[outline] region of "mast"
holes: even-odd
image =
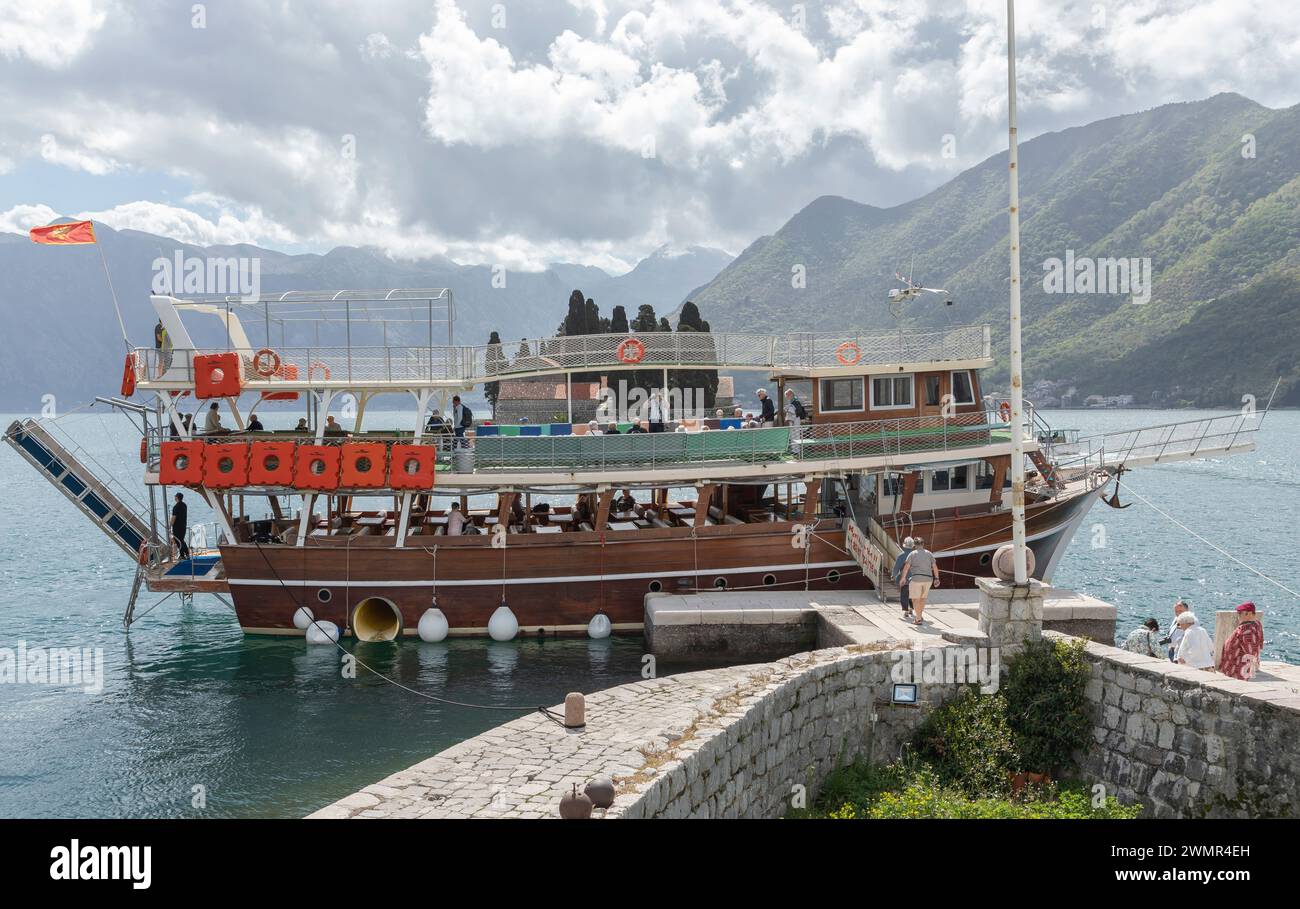
[[[1024,585],[1028,583],[1025,523],[1025,486],[1023,430],[1023,384],[1022,380],[1020,250],[1015,49],[1014,0],[1007,0],[1008,58],[1009,192],[1010,299],[1009,334],[1010,356],[1011,412],[1012,533],[1014,552],[1014,577],[1016,585]]]

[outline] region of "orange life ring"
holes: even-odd
[[[625,364],[636,364],[641,362],[646,354],[646,348],[643,342],[635,338],[627,338],[618,345],[617,353],[618,359]]]
[[[142,438],[140,445],[140,462],[143,464],[147,464],[148,443],[147,438]]]
[[[998,409],[1000,418],[1004,422],[1009,422],[1011,418],[1012,412],[1010,401],[1003,400],[999,405]]]
[[[148,543],[142,543],[139,548],[138,561],[141,566],[148,566],[149,561]]]
[[[253,368],[256,373],[264,378],[271,378],[277,374],[281,366],[281,358],[275,351],[269,348],[262,348],[256,352],[253,358]]]
[[[330,370],[324,363],[317,361],[311,363],[307,372],[307,378],[309,381],[315,377],[315,373],[319,371],[323,373],[323,380],[328,381],[331,375]]]
[[[861,353],[860,349],[856,343],[851,341],[846,341],[837,348],[836,355],[839,362],[845,366],[850,366],[855,365],[861,360]],[[852,356],[848,356],[851,351]]]
[[[133,394],[135,389],[136,355],[134,353],[128,353],[126,357],[121,389],[122,396],[130,398]]]

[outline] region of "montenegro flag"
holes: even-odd
[[[96,243],[92,221],[80,221],[35,228],[31,229],[29,233],[31,240],[36,243],[50,245],[83,245]]]

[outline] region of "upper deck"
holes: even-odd
[[[933,369],[980,369],[992,364],[989,327],[967,326],[933,330],[849,330],[831,333],[791,332],[781,334],[661,332],[564,336],[476,346],[434,343],[451,317],[434,318],[437,305],[451,313],[450,291],[423,291],[344,292],[328,295],[281,295],[275,298],[190,300],[155,295],[152,302],[172,340],[173,349],[137,348],[135,382],[142,389],[176,391],[194,388],[193,356],[236,352],[241,360],[241,388],[251,392],[326,389],[388,390],[422,388],[466,389],[488,382],[592,370],[675,369],[713,368],[767,371],[774,375],[809,378]],[[180,317],[187,312],[216,318],[218,343],[194,337]],[[258,374],[253,357],[262,349],[273,351],[280,365],[271,375]]]

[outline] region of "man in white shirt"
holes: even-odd
[[[448,535],[463,535],[466,523],[466,519],[458,503],[453,503],[448,517],[447,532]]]
[[[204,423],[204,432],[207,434],[219,433],[225,431],[222,425],[217,403],[213,402],[210,407]]]
[[[661,392],[655,390],[651,395],[647,404],[647,420],[650,432],[661,432],[665,431],[667,419],[667,410]]]
[[[1174,624],[1167,639],[1163,642],[1168,645],[1168,656],[1171,661],[1175,661],[1178,648],[1183,636],[1183,630],[1179,626],[1177,620],[1184,613],[1189,612],[1189,606],[1180,598],[1175,604],[1173,608],[1175,615]]]
[[[1214,665],[1213,645],[1208,632],[1198,623],[1194,613],[1184,612],[1177,618],[1177,626],[1184,630],[1177,652],[1177,662],[1198,669],[1213,669]]]

